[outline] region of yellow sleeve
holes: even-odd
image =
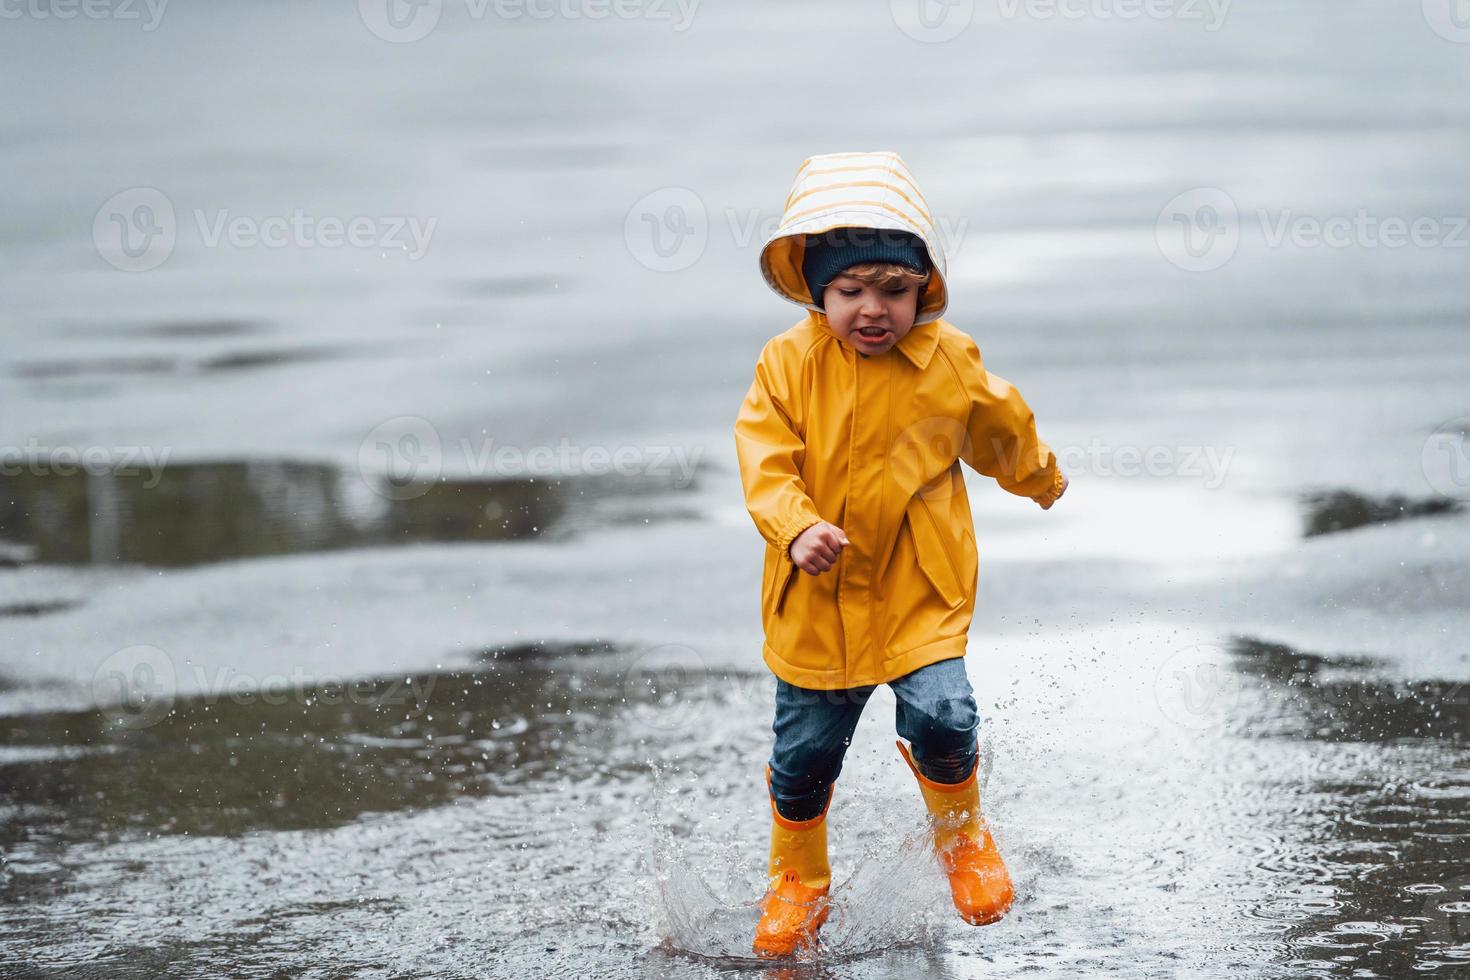
[[[986,370],[978,348],[972,340],[965,345],[964,358],[959,366],[969,403],[968,436],[961,457],[977,472],[995,478],[1002,489],[1045,505],[1053,501],[1061,491],[1062,475],[1055,453],[1037,436],[1033,412],[1017,390],[1005,379]]]
[[[733,429],[747,508],[763,538],[789,559],[789,545],[801,532],[822,519],[807,492],[799,467],[806,448],[792,421],[790,383],[772,355],[769,343],[757,363],[755,376],[740,409]]]

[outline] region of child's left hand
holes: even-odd
[[[1063,472],[1061,487],[1056,497],[1050,503],[1040,504],[1043,510],[1047,510],[1064,495],[1069,484],[1067,476]]]

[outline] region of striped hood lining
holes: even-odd
[[[820,315],[822,311],[814,304],[801,270],[806,236],[842,227],[863,227],[910,232],[923,240],[933,268],[933,276],[924,293],[915,325],[940,319],[948,304],[946,265],[930,210],[910,171],[896,153],[882,151],[816,155],[805,160],[797,171],[780,224],[761,249],[760,264],[764,280],[782,297]]]

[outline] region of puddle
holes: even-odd
[[[1394,976],[1461,975],[1470,964],[1470,906],[1455,906],[1453,896],[1470,893],[1470,685],[1432,680],[1405,682],[1378,676],[1388,662],[1360,655],[1321,655],[1251,637],[1234,637],[1231,647],[1237,670],[1260,688],[1246,691],[1230,729],[1244,740],[1234,752],[1261,760],[1256,795],[1298,813],[1293,831],[1265,824],[1252,847],[1256,887],[1236,884],[1253,895],[1243,911],[1279,933],[1281,969],[1293,975]],[[1252,751],[1249,744],[1281,744],[1315,746],[1294,773],[1278,753]]]
[[[287,364],[317,361],[360,355],[364,352],[358,348],[321,346],[315,347],[271,349],[235,352],[200,359],[185,370],[207,373],[276,366]]]
[[[178,339],[207,339],[244,336],[260,333],[266,331],[266,324],[256,321],[224,318],[212,319],[167,321],[137,325],[123,324],[107,325],[79,324],[59,327],[60,332],[70,336],[117,336],[121,335]]]
[[[1391,742],[1404,739],[1463,740],[1470,732],[1470,682],[1386,679],[1372,673],[1382,662],[1373,658],[1347,655],[1333,657],[1301,652],[1288,646],[1250,637],[1235,637],[1231,646],[1236,668],[1247,677],[1264,682],[1262,697],[1233,720],[1234,730],[1251,737],[1290,737],[1352,742]]]
[[[23,362],[12,366],[11,373],[16,378],[45,381],[72,379],[85,376],[134,375],[194,375],[326,360],[360,354],[360,349],[344,347],[317,346],[243,351],[198,357],[162,356],[114,357]]]
[[[1380,525],[1409,518],[1457,512],[1463,508],[1457,501],[1442,497],[1411,498],[1401,495],[1390,495],[1376,498],[1346,490],[1312,492],[1303,496],[1302,501],[1305,511],[1303,537],[1309,537],[1338,532],[1373,524]]]
[[[36,602],[0,605],[0,618],[11,617],[37,617],[68,610],[77,607],[80,603],[68,601],[40,601]]]
[[[117,375],[122,374],[163,374],[176,372],[179,362],[176,358],[149,356],[86,359],[24,362],[13,365],[10,372],[13,377],[32,380],[46,380],[93,374]]]
[[[562,765],[578,771],[562,747],[614,712],[630,711],[650,689],[629,679],[633,653],[611,643],[531,644],[488,653],[478,669],[238,692],[222,678],[215,692],[177,699],[162,717],[130,705],[0,717],[0,802],[6,809],[52,817],[0,824],[0,841],[8,847],[24,842],[72,843],[127,834],[237,835],[254,831],[334,827],[368,813],[438,805],[461,796],[511,792]],[[44,766],[9,761],[42,749],[68,754]],[[569,679],[567,659],[577,659],[577,678]]]
[[[565,913],[584,926],[607,927],[617,917],[596,877],[623,866],[616,879],[631,888],[648,865],[649,797],[655,794],[659,758],[675,742],[713,766],[731,750],[730,737],[707,738],[691,714],[669,707],[668,677],[640,650],[605,641],[520,644],[486,651],[473,669],[367,680],[358,684],[188,698],[146,728],[131,727],[121,708],[34,714],[0,719],[0,897],[26,915],[0,915],[0,959],[77,966],[77,942],[114,977],[146,976],[162,955],[209,975],[256,952],[274,966],[259,975],[299,975],[318,939],[282,934],[300,929],[340,945],[344,928],[367,943],[419,907],[408,879],[422,874],[494,917],[481,933],[502,945],[526,938],[538,959],[548,947],[576,946],[571,936],[540,937],[527,920]],[[744,684],[770,685],[761,675],[680,670],[675,696],[720,719],[742,710]],[[483,976],[484,950],[465,945],[456,970],[433,975]],[[497,882],[524,881],[525,887],[487,889],[463,880],[487,869]],[[176,913],[163,910],[178,893],[204,884]],[[571,887],[576,900],[544,894],[529,906],[535,893]],[[367,882],[384,874],[402,884],[383,890]],[[382,860],[407,862],[399,871],[370,867]],[[757,869],[748,847],[730,855]],[[187,870],[197,856],[209,864],[206,873]],[[189,939],[169,927],[191,919]],[[741,764],[733,770],[743,786],[750,775]],[[654,915],[651,891],[641,914]],[[585,793],[603,802],[588,809]],[[387,967],[372,959],[359,968]]]
[[[124,563],[179,567],[233,559],[427,542],[556,540],[592,526],[698,518],[694,509],[674,503],[669,479],[608,476],[551,479],[443,480],[422,488],[369,485],[360,473],[327,464],[291,461],[238,461],[169,465],[154,472],[93,474],[24,467],[18,475],[0,477],[0,561],[74,565]]]
[[[1331,972],[1357,976],[1463,975],[1470,963],[1470,867],[1470,778],[1465,751],[1450,756],[1434,745],[1427,745],[1378,758],[1358,759],[1341,778],[1313,779],[1296,792],[1304,806],[1320,806],[1307,844],[1283,842],[1259,859],[1258,868],[1278,881],[1275,897],[1256,908],[1254,915],[1280,926],[1288,960],[1303,973]]]
[[[242,336],[264,332],[266,324],[254,321],[227,319],[212,320],[181,321],[169,322],[147,325],[139,328],[135,331],[138,335],[168,338],[209,338]]]

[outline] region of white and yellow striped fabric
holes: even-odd
[[[818,313],[801,271],[806,236],[841,227],[858,227],[906,231],[923,238],[935,273],[924,292],[916,324],[937,320],[944,312],[948,302],[945,261],[931,213],[909,170],[897,153],[880,151],[825,154],[807,158],[798,170],[779,226],[761,249],[760,264],[765,281],[783,298]]]

